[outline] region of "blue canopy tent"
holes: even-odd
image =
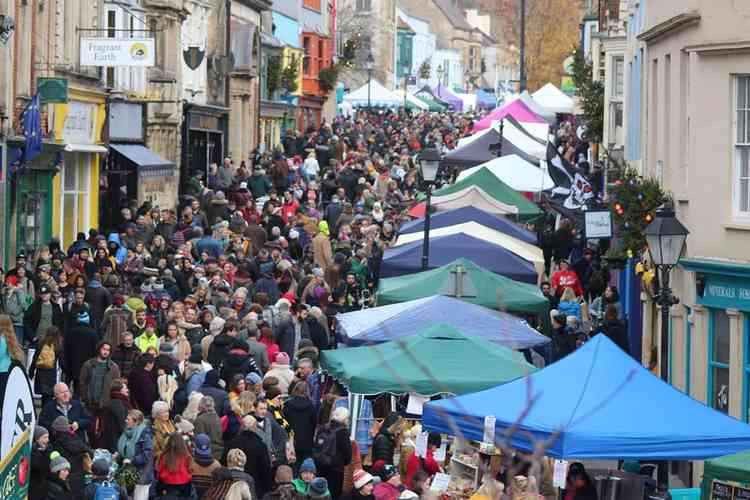
[[[435,295],[429,297],[337,315],[338,332],[343,338],[345,343],[352,346],[380,343],[414,335],[433,325],[446,324],[454,327],[464,335],[479,337],[513,349],[522,349],[548,343],[550,339],[532,328],[523,320],[510,314],[490,309],[447,296]]]
[[[439,212],[431,215],[431,219],[430,228],[435,229],[473,221],[500,232],[513,237],[530,244],[537,245],[537,240],[536,235],[504,217],[486,212],[473,206],[467,206],[456,209]],[[401,226],[399,230],[399,234],[409,234],[423,231],[424,227],[424,218],[420,218],[406,223]]]
[[[445,265],[461,257],[471,260],[478,265],[498,274],[518,281],[535,284],[538,276],[534,264],[518,256],[512,252],[500,246],[463,233],[458,233],[449,235],[430,238],[430,251],[429,268],[431,269]],[[385,250],[380,268],[380,278],[394,277],[422,271],[422,241],[416,241]]]
[[[556,437],[545,453],[557,458],[600,459],[701,460],[750,449],[750,426],[716,411],[686,395],[654,376],[601,333],[572,354],[536,373],[501,386],[472,394],[431,403],[424,407],[423,426],[427,430],[461,435],[465,438],[482,441],[484,434],[484,418],[491,415],[496,418],[496,439],[501,439],[508,428],[518,424],[518,431],[510,438],[509,445],[520,450],[532,451],[535,443]],[[526,415],[521,422],[516,422],[525,411]]]
[[[494,94],[481,89],[476,91],[477,105],[478,108],[491,110],[497,107],[497,99]]]

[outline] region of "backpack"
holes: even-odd
[[[120,500],[120,493],[118,488],[108,481],[104,481],[103,483],[97,484],[95,493],[94,500]]]
[[[332,465],[334,461],[336,453],[336,430],[329,425],[331,424],[320,427],[317,431],[313,445],[313,458],[316,464],[319,466],[327,467]]]
[[[45,344],[42,348],[37,359],[36,365],[37,369],[54,369],[56,360],[55,352],[54,348],[49,344]]]

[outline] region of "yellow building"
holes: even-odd
[[[53,130],[55,142],[64,144],[59,174],[52,179],[52,235],[59,238],[64,249],[75,240],[77,232],[88,233],[89,229],[99,227],[99,178],[101,155],[107,152],[107,148],[103,146],[101,134],[106,115],[105,94],[95,91],[72,87],[69,90],[69,99],[66,104],[49,104],[54,126]]]

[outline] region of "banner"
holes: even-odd
[[[80,41],[80,65],[85,66],[99,66],[106,67],[129,66],[155,66],[155,44],[153,38],[125,39],[82,37]]]
[[[33,430],[35,419],[31,387],[25,371],[19,362],[12,361],[8,367],[7,371],[0,372],[0,392],[2,404],[2,427],[0,427],[0,482],[0,497],[4,500],[16,500],[25,499],[28,493],[31,451]],[[6,358],[6,364],[8,356],[6,351],[2,356]]]

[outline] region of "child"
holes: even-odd
[[[72,500],[72,494],[70,486],[67,480],[70,473],[71,465],[60,453],[55,451],[50,454],[50,464],[47,488],[47,499],[52,500]]]
[[[307,495],[309,490],[310,484],[315,478],[317,473],[316,466],[312,458],[306,458],[299,467],[299,478],[293,480],[293,483],[297,492],[302,495]]]

